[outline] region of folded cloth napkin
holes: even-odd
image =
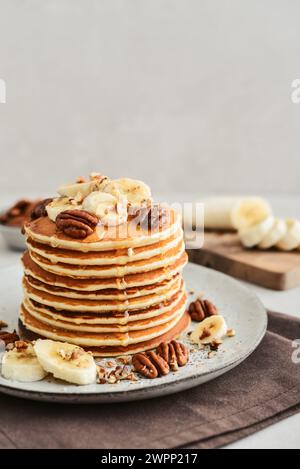
[[[292,344],[294,339],[300,338],[300,320],[286,315],[270,312],[268,330],[264,339],[256,351],[242,364],[219,378],[190,390],[169,396],[152,400],[108,405],[69,405],[45,403],[23,400],[0,394],[0,448],[140,448],[214,448],[223,446],[257,431],[300,410],[300,364],[292,360],[292,353],[297,359],[297,351]]]

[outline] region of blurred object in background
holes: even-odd
[[[31,215],[32,212],[36,206],[40,201],[39,199],[33,201],[26,198],[19,200],[12,206],[5,211],[0,214],[0,232],[2,235],[7,246],[8,247],[15,250],[24,250],[26,247],[24,237],[21,231],[24,223]]]

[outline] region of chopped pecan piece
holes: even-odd
[[[218,311],[216,307],[213,303],[208,300],[197,299],[196,301],[190,303],[188,310],[192,320],[199,322],[203,321],[206,318],[210,316],[217,315]]]
[[[67,235],[73,238],[82,239],[92,234],[96,227],[98,223],[98,218],[94,215],[86,211],[82,210],[67,210],[62,212],[57,216],[56,221],[56,227]]]
[[[177,340],[172,340],[170,343],[162,342],[155,351],[168,363],[171,370],[173,371],[177,371],[179,367],[185,366],[187,364],[189,357],[189,353],[187,347],[181,343],[176,341]]]
[[[152,351],[145,353],[138,353],[132,357],[132,364],[135,370],[146,377],[152,379],[164,375],[168,374],[169,370],[169,366],[167,362],[160,356],[156,353]]]

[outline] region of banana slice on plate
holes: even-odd
[[[243,229],[238,231],[241,242],[244,246],[249,248],[258,245],[264,238],[271,229],[274,223],[274,216],[268,216],[267,218],[260,222],[256,224]]]
[[[196,326],[190,337],[191,341],[199,345],[203,345],[208,344],[212,342],[217,339],[220,339],[226,335],[227,331],[227,325],[225,320],[223,316],[219,315],[214,315],[205,319]]]
[[[79,193],[84,198],[89,194],[94,191],[102,190],[102,186],[106,185],[108,178],[99,174],[95,174],[94,177],[92,174],[90,180],[86,182],[82,182],[78,183],[61,185],[56,191],[62,196],[72,197],[70,198],[76,197]]]
[[[50,219],[51,220],[55,222],[56,218],[58,214],[66,210],[71,210],[78,209],[78,210],[82,208],[82,204],[71,204],[70,202],[70,198],[68,197],[58,197],[60,198],[53,199],[53,201],[49,204],[46,207],[47,214]]]
[[[152,202],[151,193],[150,187],[141,181],[128,178],[119,178],[121,179],[112,180],[108,182],[105,186],[103,190],[108,193],[117,197],[121,195],[126,197],[130,205],[135,206],[147,205]]]
[[[262,222],[272,215],[272,210],[270,205],[265,199],[258,197],[248,197],[240,200],[236,203],[232,210],[231,215],[232,224],[238,231],[245,230],[250,227],[258,224]]]
[[[285,219],[286,231],[285,235],[280,239],[280,240],[277,244],[278,249],[285,251],[290,251],[296,249],[300,244],[300,221],[299,221],[295,219],[288,219],[286,221]]]
[[[277,219],[274,219],[273,225],[269,232],[268,232],[257,246],[261,249],[268,249],[276,245],[285,235],[287,231],[287,229],[285,221],[281,219],[275,218]]]
[[[5,352],[2,359],[2,363],[1,372],[4,378],[11,380],[25,382],[32,382],[42,380],[47,374],[39,362],[33,347],[30,343],[27,347],[19,348],[15,348],[11,350]]]
[[[94,214],[98,217],[101,224],[109,226],[114,226],[119,225],[127,221],[127,208],[128,202],[126,196],[120,195],[117,197],[108,193],[97,191],[89,194],[83,201],[82,208],[87,211]]]
[[[45,339],[38,339],[34,346],[35,351],[38,359],[43,368],[55,377],[68,382],[80,385],[85,385],[94,383],[96,379],[96,365],[92,355],[89,353],[84,351],[82,348],[72,344]]]

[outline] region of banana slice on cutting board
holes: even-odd
[[[232,210],[231,217],[233,226],[239,231],[242,230],[244,231],[252,226],[259,224],[265,220],[272,215],[272,210],[270,205],[265,199],[258,197],[248,197],[240,200],[236,203]]]
[[[133,207],[137,206],[138,207],[142,205],[147,205],[152,202],[151,191],[148,185],[147,185],[141,181],[128,178],[119,178],[121,179],[112,180],[105,184],[103,191],[117,197],[121,195],[125,196],[127,199],[129,204],[133,206]]]
[[[1,372],[4,378],[11,380],[25,382],[32,382],[42,380],[47,374],[39,362],[37,358],[36,354],[32,345],[28,344],[27,348],[13,349],[5,352],[2,359],[2,363]]]
[[[84,351],[82,348],[72,344],[45,339],[38,339],[35,344],[34,347],[38,360],[44,369],[58,378],[68,382],[80,385],[85,385],[94,383],[96,379],[96,365],[92,355],[89,353]]]
[[[207,318],[198,324],[192,333],[190,337],[191,341],[199,345],[203,345],[208,344],[212,342],[217,339],[220,339],[226,335],[227,331],[227,325],[225,320],[223,316],[219,315],[215,315]]]
[[[115,226],[127,222],[127,208],[128,202],[126,196],[120,195],[117,197],[111,194],[103,192],[97,191],[89,194],[83,201],[82,208],[87,211],[94,214],[98,217],[101,224],[109,226]]]
[[[257,246],[261,249],[268,249],[274,246],[286,235],[287,231],[287,227],[285,221],[281,219],[275,218],[273,224],[272,228],[270,230],[263,238]]]
[[[290,251],[295,249],[299,247],[300,243],[300,221],[299,221],[295,219],[288,219],[286,220],[285,221],[286,229],[286,233],[285,234],[276,245],[278,249],[285,251]]]
[[[274,216],[268,216],[267,218],[261,221],[254,225],[239,230],[239,236],[241,241],[244,246],[249,248],[258,245],[264,239],[267,234],[272,228],[274,224]]]
[[[71,204],[70,199],[69,197],[58,197],[60,198],[56,198],[49,204],[46,207],[47,214],[50,219],[51,220],[55,222],[56,218],[58,214],[66,210],[82,209],[82,205],[80,204]]]
[[[89,181],[85,182],[70,184],[61,185],[57,190],[57,191],[61,196],[65,196],[73,198],[77,196],[77,194],[81,194],[83,198],[89,194],[94,191],[102,190],[102,187],[106,184],[108,179],[106,176],[97,175],[92,177]]]

